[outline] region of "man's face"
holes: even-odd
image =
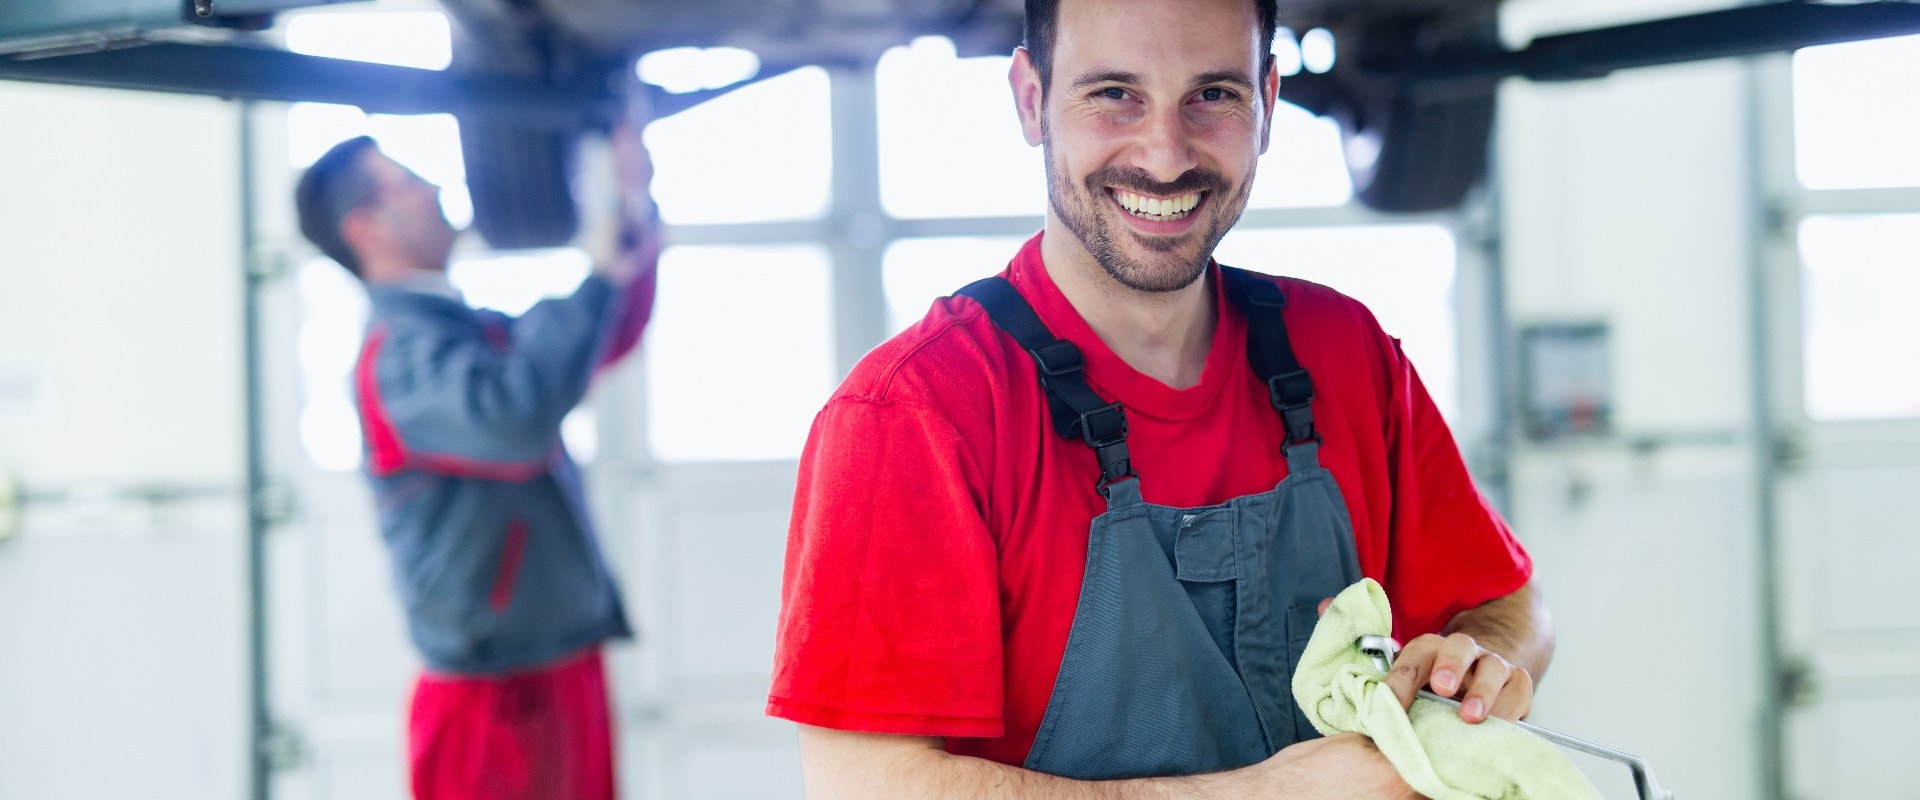
[[[413,266],[425,269],[445,268],[456,233],[446,219],[439,201],[439,188],[421,178],[412,171],[380,153],[368,152],[368,166],[376,182],[376,199],[370,210],[382,231],[384,243]]]
[[[1052,213],[1114,280],[1137,291],[1168,292],[1187,287],[1203,273],[1214,247],[1243,212],[1259,154],[1263,151],[1277,79],[1261,70],[1259,23],[1254,4],[1245,0],[1065,0],[1060,7],[1050,84],[1041,103],[1037,77],[1023,53],[1015,60],[1014,85],[1028,139],[1044,145]]]

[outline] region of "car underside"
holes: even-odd
[[[338,61],[287,53],[262,34],[277,12],[343,2],[339,0],[11,0],[0,5],[0,79],[178,92],[245,99],[347,103],[389,113],[453,112],[459,115],[477,228],[496,248],[547,246],[570,240],[579,224],[570,181],[575,146],[583,132],[607,126],[638,99],[657,116],[676,113],[735,87],[677,95],[636,81],[631,68],[640,54],[665,48],[729,46],[754,51],[766,77],[807,65],[867,65],[889,48],[929,34],[950,38],[960,56],[1005,55],[1021,41],[1023,2],[1001,0],[441,0],[456,32],[453,65],[444,72]],[[1340,123],[1357,200],[1374,209],[1393,212],[1431,211],[1458,206],[1484,176],[1498,84],[1509,76],[1544,81],[1600,77],[1618,69],[1790,50],[1805,46],[1920,32],[1920,1],[1894,0],[1838,4],[1785,0],[1545,37],[1513,50],[1499,40],[1498,0],[1279,0],[1279,22],[1289,35],[1324,28],[1338,45],[1338,57],[1325,72],[1302,71],[1281,80],[1281,98]]]

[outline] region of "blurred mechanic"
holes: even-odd
[[[1531,561],[1472,483],[1453,439],[1405,355],[1361,304],[1320,285],[1226,268],[1211,260],[1215,245],[1239,219],[1267,139],[1279,80],[1271,55],[1275,0],[1027,0],[1026,45],[1015,53],[1009,80],[1028,144],[1043,145],[1051,206],[1043,228],[1000,273],[937,302],[923,320],[867,355],[818,415],[802,460],[788,548],[770,714],[797,722],[808,796],[820,798],[1381,798],[1413,795],[1385,758],[1357,733],[1321,739],[1294,704],[1289,684],[1323,600],[1366,575],[1385,585],[1405,648],[1388,683],[1405,704],[1419,687],[1462,699],[1467,722],[1524,716],[1552,648],[1544,606],[1531,591]]]
[[[604,226],[593,272],[570,297],[543,301],[516,318],[468,307],[446,277],[455,234],[439,204],[438,189],[387,156],[367,136],[343,142],[319,159],[300,180],[296,198],[302,231],[318,247],[365,283],[373,312],[353,379],[382,534],[389,548],[412,642],[426,662],[412,697],[408,736],[412,793],[420,800],[612,800],[615,794],[612,729],[601,645],[632,633],[590,517],[579,472],[559,437],[562,420],[581,402],[595,374],[633,349],[652,309],[658,248],[647,185],[651,168],[636,131],[622,125],[612,137],[623,198],[618,223]]]

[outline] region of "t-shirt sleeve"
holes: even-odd
[[[1394,490],[1390,556],[1385,584],[1393,604],[1396,635],[1402,642],[1421,634],[1438,632],[1455,614],[1518,590],[1531,578],[1532,561],[1498,513],[1475,486],[1451,432],[1397,340],[1391,340],[1389,366],[1394,372],[1386,428]]]
[[[787,548],[769,715],[801,723],[844,730],[944,737],[994,737],[1002,735],[1003,667],[996,549],[980,513],[981,477],[954,426],[934,409],[910,402],[841,397],[831,402],[816,419],[802,458]]]

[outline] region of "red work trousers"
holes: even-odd
[[[425,673],[417,680],[408,727],[411,782],[414,800],[613,800],[615,793],[609,704],[601,652],[595,647],[544,668],[500,676],[459,676]]]

